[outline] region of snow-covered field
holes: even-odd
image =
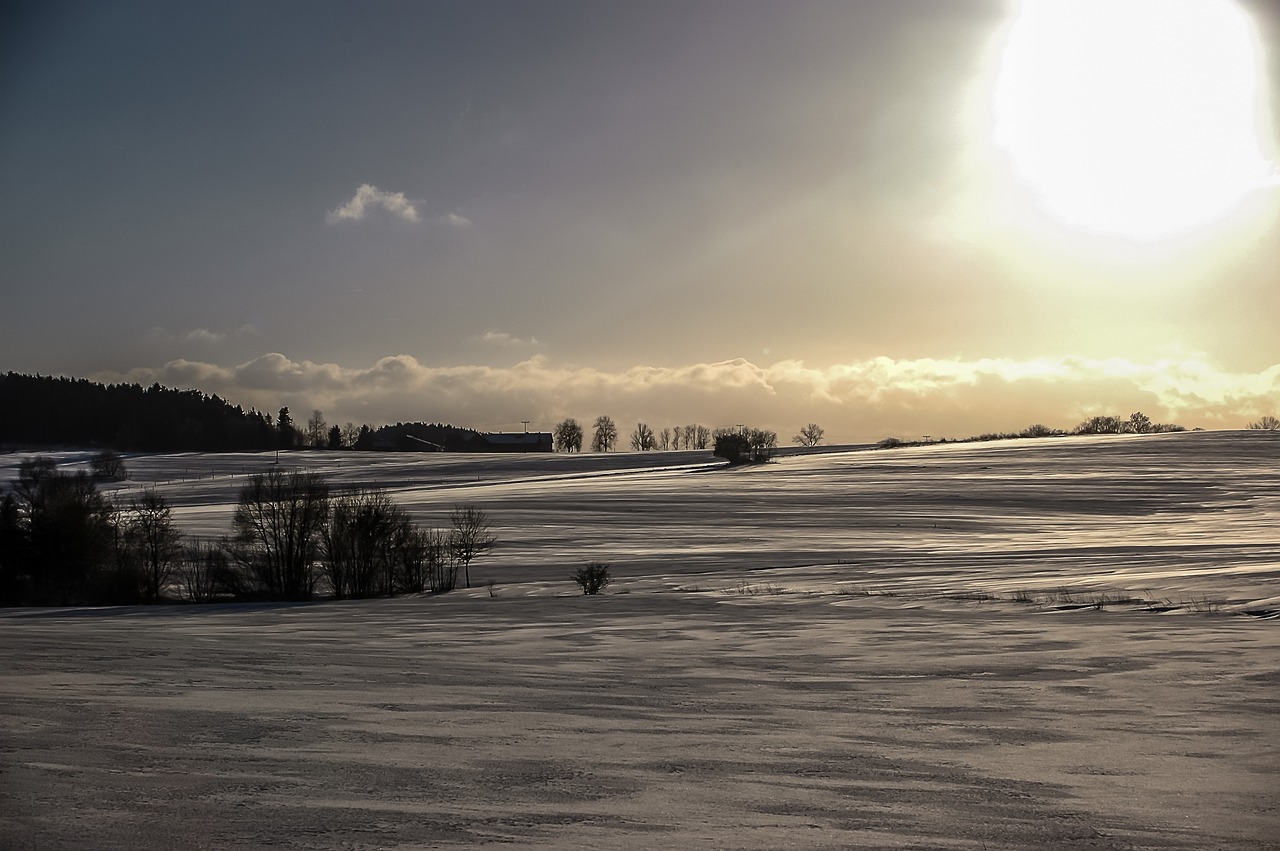
[[[489,514],[501,546],[471,568],[479,587],[440,597],[304,605],[0,612],[0,848],[415,848],[505,843],[521,847],[1280,848],[1280,620],[1264,616],[1280,607],[1280,435],[1258,432],[1199,433],[789,454],[767,467],[725,470],[707,453],[522,456],[284,454],[282,464],[324,471],[336,488],[377,483],[423,523],[444,526],[453,504],[476,504]],[[226,535],[238,486],[275,455],[127,457],[134,481],[152,483],[173,502],[184,531],[205,536]],[[579,597],[567,574],[596,559],[613,563],[616,582],[603,597]],[[0,456],[0,480],[10,480],[18,459]]]

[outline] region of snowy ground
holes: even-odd
[[[442,526],[453,504],[477,504],[489,512],[502,546],[472,568],[480,587],[443,597],[289,606],[172,607],[152,610],[0,612],[0,848],[395,848],[514,844],[521,847],[1280,848],[1280,620],[1262,616],[1280,607],[1280,436],[1256,432],[1210,432],[1149,437],[1081,438],[791,455],[763,468],[724,470],[705,453],[506,457],[290,454],[281,462],[325,471],[337,487],[377,482],[423,522]],[[190,534],[226,535],[237,487],[275,455],[129,457],[134,478],[157,483]],[[567,573],[588,560],[611,561],[619,580],[600,598],[578,597]]]

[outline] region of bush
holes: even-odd
[[[126,480],[128,476],[124,460],[120,455],[109,449],[104,449],[94,455],[91,461],[92,476],[96,481],[117,482]]]
[[[609,573],[609,564],[593,562],[577,570],[571,577],[582,589],[584,595],[597,595],[612,582]]]
[[[897,448],[903,445],[903,441],[895,437],[887,437],[876,444],[877,448],[882,449],[888,449]]]

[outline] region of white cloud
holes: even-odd
[[[533,337],[526,339],[519,338],[505,332],[489,329],[477,338],[485,344],[508,348],[536,347],[540,345],[539,341]]]
[[[187,332],[183,335],[183,339],[195,342],[216,343],[224,341],[227,335],[223,332],[214,331],[203,328],[199,328]]]
[[[332,224],[347,221],[361,221],[373,210],[380,208],[388,213],[408,222],[417,222],[421,220],[415,205],[402,192],[387,192],[369,184],[362,184],[350,200],[327,214],[326,221]]]
[[[172,331],[160,326],[153,326],[147,333],[148,339],[154,342],[161,343],[186,342],[204,344],[218,344],[232,338],[257,337],[261,335],[252,324],[246,324],[231,330],[224,330],[204,328],[197,328],[179,332]]]
[[[441,217],[443,223],[453,227],[466,227],[472,224],[471,220],[455,212],[451,212]]]
[[[895,359],[882,357],[819,368],[788,360],[763,367],[743,359],[669,367],[638,366],[618,372],[554,364],[540,354],[509,367],[424,365],[408,354],[386,357],[364,369],[293,359],[272,352],[231,368],[183,359],[123,375],[98,375],[95,379],[198,388],[261,410],[320,408],[333,420],[381,423],[424,419],[488,429],[528,419],[544,430],[568,415],[585,422],[607,413],[626,431],[640,420],[658,428],[693,422],[711,426],[747,423],[776,430],[784,440],[806,422],[820,422],[832,442],[862,442],[890,435],[963,437],[989,431],[1016,431],[1034,422],[1068,429],[1089,415],[1104,413],[1125,416],[1140,409],[1157,421],[1195,426],[1237,428],[1260,415],[1280,413],[1280,364],[1253,373],[1224,371],[1201,352],[1148,362],[1070,357],[1030,359]]]

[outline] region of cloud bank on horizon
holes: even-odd
[[[444,422],[486,430],[514,430],[525,419],[544,431],[566,416],[587,423],[606,413],[626,429],[641,421],[657,428],[694,422],[712,426],[730,426],[744,422],[778,431],[784,439],[809,421],[823,424],[830,442],[867,442],[887,436],[911,437],[921,433],[960,438],[989,431],[1017,431],[1036,422],[1066,430],[1091,415],[1143,412],[1156,421],[1195,427],[1242,428],[1248,421],[1271,411],[1280,387],[1280,363],[1258,372],[1231,372],[1216,365],[1204,353],[1186,353],[1143,364],[1122,359],[1095,360],[1072,357],[1031,359],[891,359],[884,356],[817,369],[793,360],[763,366],[741,358],[669,368],[640,366],[618,372],[556,364],[541,354],[510,366],[428,366],[408,355],[385,357],[365,369],[294,359],[271,353],[232,367],[181,359],[158,368],[94,376],[100,380],[201,388],[236,403],[270,412],[287,405],[296,414],[319,408],[331,421],[379,424],[402,421]]]
[[[1236,426],[1279,410],[1280,193],[1276,191],[1280,14],[1264,0],[1047,0],[1043,3],[713,0],[367,3],[314,0],[306,9],[244,0],[173,7],[116,0],[77,5],[17,0],[0,38],[0,281],[0,369],[192,386],[262,410],[319,408],[340,421],[448,420],[485,429],[608,413],[620,422],[754,424],[787,433],[813,420],[844,441],[923,433],[959,436],[1136,411],[1189,426]]]

